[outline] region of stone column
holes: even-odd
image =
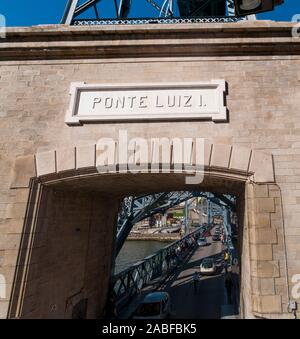
[[[251,280],[252,306],[253,314],[260,317],[275,318],[279,317],[282,318],[287,309],[287,298],[286,271],[284,255],[284,248],[282,222],[282,209],[279,188],[274,184],[248,184],[246,189],[247,199],[247,210],[248,232],[246,236],[249,237],[250,272]]]

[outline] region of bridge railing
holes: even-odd
[[[72,25],[81,26],[106,25],[130,25],[153,24],[173,24],[196,23],[233,23],[246,19],[244,18],[240,18],[232,16],[226,16],[218,17],[214,16],[212,17],[191,17],[183,18],[185,17],[173,18],[138,18],[116,19],[76,19],[72,21]]]
[[[117,274],[112,278],[111,291],[117,308],[121,307],[131,300],[133,296],[140,292],[143,287],[155,282],[155,280],[167,275],[182,262],[185,258],[195,247],[197,243],[197,240],[201,234],[205,232],[203,226],[198,229],[179,240],[165,247],[154,254],[149,256],[123,271]]]

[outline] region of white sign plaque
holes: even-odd
[[[71,101],[70,106],[67,112],[65,122],[69,125],[77,125],[86,122],[117,121],[179,120],[189,120],[210,119],[214,121],[227,121],[227,110],[225,104],[225,95],[226,89],[225,80],[214,80],[204,83],[189,83],[145,84],[109,85],[99,84],[72,83],[70,92],[71,96]]]

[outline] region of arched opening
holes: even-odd
[[[122,212],[119,216],[116,244],[117,250],[122,246],[118,243],[124,241],[124,233],[129,237],[117,257],[115,274],[112,278],[111,287],[109,309],[114,305],[114,311],[120,318],[144,318],[160,312],[162,317],[169,317],[173,319],[193,319],[233,317],[239,317],[239,289],[240,281],[239,277],[241,252],[238,245],[242,242],[242,237],[238,237],[238,224],[236,216],[236,196],[194,191],[176,191],[144,195],[135,197],[127,197],[122,204]],[[166,298],[160,304],[159,300],[152,301],[156,298]],[[170,243],[164,244],[168,239]],[[128,234],[129,229],[133,230]]]
[[[135,195],[143,193],[186,189],[184,174],[126,174],[106,175],[96,174],[62,179],[57,178],[40,184],[34,179],[31,184],[31,194],[24,226],[22,243],[19,256],[18,269],[14,284],[14,296],[11,306],[11,316],[18,317],[67,318],[76,316],[92,318],[102,316],[110,277],[112,271],[114,247],[116,231],[115,227],[118,209],[121,198],[125,195],[131,194]],[[218,176],[208,175],[200,186],[201,190],[235,194],[240,197],[244,196],[245,180],[234,180]],[[243,213],[243,204],[241,204],[239,213]]]
[[[109,171],[101,174],[93,162],[95,157],[76,158],[77,165],[72,169],[59,170],[57,154],[49,152],[41,157],[45,163],[34,162],[34,170],[28,168],[29,158],[22,159],[22,170],[31,178],[20,247],[11,293],[9,312],[10,318],[95,318],[103,316],[113,267],[116,233],[116,224],[120,202],[125,196],[159,192],[184,191],[201,191],[234,195],[236,199],[236,207],[239,231],[238,250],[240,260],[240,310],[243,317],[281,312],[281,297],[263,285],[281,276],[276,263],[276,247],[279,243],[280,225],[280,207],[275,197],[279,195],[278,188],[274,183],[262,182],[269,174],[255,169],[255,162],[268,162],[268,158],[250,152],[239,154],[240,164],[247,164],[245,171],[232,168],[237,155],[233,149],[227,153],[230,159],[226,168],[222,166],[220,147],[210,147],[209,160],[202,183],[187,184],[186,178],[191,172],[151,173],[141,171],[136,173]],[[16,190],[24,178],[16,174],[12,185]],[[78,163],[91,164],[78,169]],[[68,158],[64,156],[64,160],[68,165]],[[17,161],[16,170],[21,166]],[[271,299],[273,308],[269,307]],[[50,163],[53,158],[56,164]],[[278,221],[272,225],[273,219]],[[35,170],[36,176],[31,175]]]

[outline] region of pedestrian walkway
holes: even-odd
[[[221,312],[221,307],[223,299],[223,286],[222,261],[222,246],[220,242],[213,242],[209,236],[208,239],[208,246],[202,247],[198,247],[188,262],[180,268],[169,282],[163,286],[163,289],[171,294],[172,306],[172,311],[171,318],[176,319],[189,319],[220,318]],[[194,290],[192,277],[195,271],[199,271],[199,269],[202,259],[207,257],[214,257],[217,263],[217,271],[215,275],[209,276],[201,276],[196,294]]]
[[[211,237],[207,237],[208,245],[203,247],[197,247],[190,257],[186,261],[183,265],[179,266],[168,278],[163,281],[158,280],[151,285],[141,291],[141,294],[136,297],[134,301],[125,309],[119,317],[127,319],[147,293],[156,290],[162,290],[170,293],[172,306],[171,319],[215,319],[233,317],[238,317],[238,308],[235,300],[237,294],[235,290],[237,287],[234,281],[232,292],[233,302],[230,304],[226,294],[225,283],[225,278],[223,266],[223,246],[221,242],[213,242]],[[215,274],[210,276],[201,275],[196,289],[193,280],[193,276],[195,272],[200,272],[200,266],[202,259],[210,257],[215,259],[217,270]]]

